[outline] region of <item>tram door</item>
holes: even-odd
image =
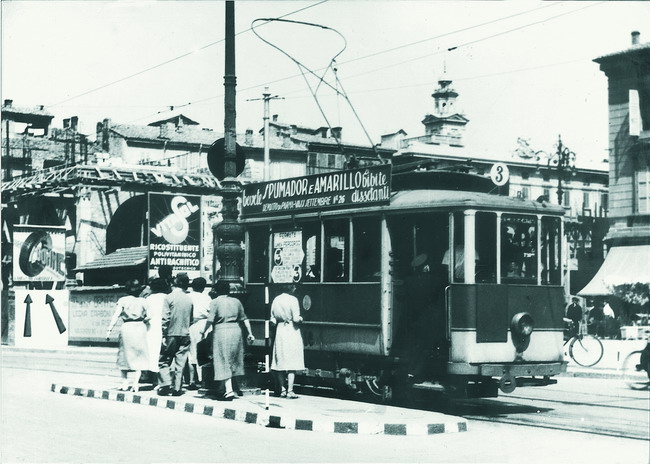
[[[444,367],[447,359],[446,324],[446,314],[444,300],[444,293],[447,282],[448,271],[443,261],[449,242],[449,213],[421,213],[399,215],[388,220],[388,226],[392,244],[393,260],[394,295],[393,316],[393,346],[395,355],[406,357],[409,361],[408,369],[415,378],[425,380],[435,376],[437,370]]]

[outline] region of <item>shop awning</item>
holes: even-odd
[[[96,260],[86,264],[77,267],[74,271],[83,271],[137,266],[146,262],[148,256],[149,250],[147,246],[142,246],[140,247],[136,247],[119,249]]]
[[[612,247],[601,267],[593,278],[578,294],[581,296],[602,296],[612,294],[611,286],[629,283],[646,283],[650,282],[650,245],[636,245],[632,246],[620,246]]]

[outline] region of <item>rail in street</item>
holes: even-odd
[[[650,395],[648,390],[636,391],[628,389],[622,381],[618,380],[565,378],[553,387],[541,388],[519,388],[510,395],[504,395],[497,399],[468,400],[456,402],[449,413],[459,415],[467,419],[520,425],[640,440],[650,440]]]

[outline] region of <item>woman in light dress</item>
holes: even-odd
[[[163,303],[169,289],[168,282],[162,278],[158,278],[150,281],[151,293],[146,299],[149,311],[149,324],[146,336],[149,353],[149,365],[147,370],[154,374],[159,372],[159,360],[162,341],[162,323]],[[157,375],[151,375],[151,380],[154,384],[157,380]]]
[[[302,337],[299,325],[303,320],[300,314],[300,308],[298,300],[294,295],[296,289],[296,285],[288,284],[283,289],[283,293],[274,298],[271,309],[271,323],[276,324],[277,328],[272,357],[271,368],[274,372],[281,390],[280,396],[292,399],[298,398],[293,390],[295,378],[295,372],[304,370],[304,349]]]
[[[138,280],[131,280],[126,283],[126,291],[128,295],[120,298],[116,304],[115,310],[106,334],[107,341],[113,329],[120,318],[123,322],[120,331],[117,364],[122,376],[122,383],[118,390],[125,391],[137,391],[141,372],[149,368],[149,359],[146,338],[148,318],[148,309],[146,300],[138,296],[143,289]]]

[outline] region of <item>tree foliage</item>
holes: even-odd
[[[610,289],[613,295],[614,295],[628,303],[643,306],[650,302],[650,283],[644,282],[636,282],[634,283],[625,283],[611,286]]]

